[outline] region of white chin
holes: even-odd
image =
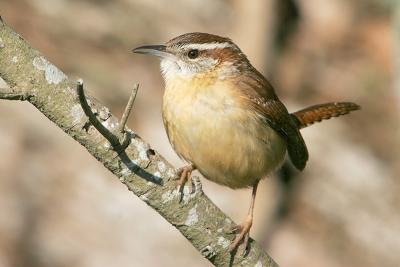
[[[162,75],[166,83],[167,82],[175,77],[180,74],[178,73],[181,71],[180,68],[176,62],[172,60],[167,58],[163,58],[160,63],[160,67]]]
[[[199,70],[191,68],[183,62],[178,60],[179,61],[172,60],[167,58],[163,58],[160,63],[161,71],[165,81],[168,82],[168,81],[178,77],[181,78],[190,78],[197,74]]]

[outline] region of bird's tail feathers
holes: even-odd
[[[354,103],[350,102],[332,102],[334,103],[329,103],[314,105],[298,111],[291,114],[292,118],[296,121],[299,129],[301,129],[320,121],[329,119],[333,117],[336,117],[344,115],[361,108],[360,106]]]

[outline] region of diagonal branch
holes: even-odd
[[[121,152],[110,146],[109,140],[104,137],[99,131],[91,131],[87,126],[87,118],[78,99],[75,88],[76,84],[68,79],[66,75],[51,63],[37,51],[31,48],[29,44],[2,21],[0,19],[0,77],[13,87],[13,92],[0,92],[0,99],[26,100],[33,105],[60,128],[83,146],[100,162],[117,177],[138,197],[156,211],[187,238],[195,248],[215,266],[277,266],[275,262],[270,258],[256,242],[252,241],[250,251],[246,257],[238,255],[232,255],[228,253],[228,246],[234,235],[225,233],[223,229],[230,229],[233,225],[232,220],[210,201],[208,197],[198,189],[191,195],[187,186],[183,191],[183,200],[179,201],[180,196],[176,188],[176,173],[174,167],[129,129],[119,124],[119,120],[109,113],[108,109],[89,96],[91,109],[96,110],[102,126],[112,133],[117,133],[120,128],[129,133],[129,145]],[[17,88],[28,88],[26,91]]]

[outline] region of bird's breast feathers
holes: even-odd
[[[279,167],[283,160],[286,150],[286,144],[283,138],[265,123],[257,113],[245,105],[245,101],[239,90],[232,89],[233,83],[208,79],[175,79],[166,83],[166,87],[163,102],[163,119],[170,142],[177,153],[186,160],[194,164],[205,177],[218,183],[235,188],[250,186],[258,179],[264,177]]]

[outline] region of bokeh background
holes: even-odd
[[[349,116],[315,125],[302,131],[311,155],[306,170],[300,174],[287,165],[275,176],[263,181],[259,188],[252,234],[281,266],[335,267],[344,266],[400,266],[400,188],[398,178],[400,174],[399,156],[400,50],[400,14],[398,1],[368,0],[176,0],[161,1],[151,0],[80,1],[68,0],[0,0],[0,13],[4,20],[71,78],[84,78],[87,91],[106,104],[116,116],[122,113],[133,84],[139,81],[140,89],[128,125],[177,167],[183,165],[169,146],[162,124],[161,109],[163,86],[157,59],[131,54],[129,49],[142,44],[158,44],[185,32],[202,31],[231,37],[248,56],[253,64],[271,81],[279,95],[290,111],[313,104],[344,100],[357,102],[364,109]],[[134,195],[81,147],[27,103],[0,101],[0,266],[60,267],[69,266],[210,266],[176,230]],[[250,190],[235,191],[203,181],[204,190],[217,205],[239,223],[245,216],[250,199]]]

